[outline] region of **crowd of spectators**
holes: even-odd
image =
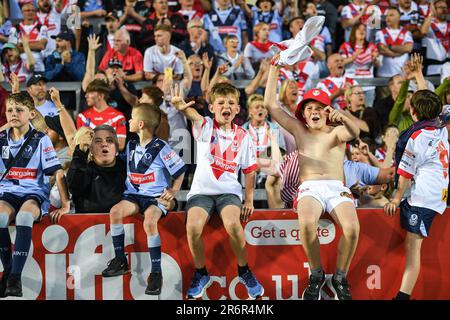
[[[330,95],[333,107],[349,114],[360,127],[360,138],[348,145],[348,161],[367,163],[361,166],[347,165],[349,172],[364,179],[355,178],[351,188],[364,206],[381,204],[392,190],[393,162],[397,135],[413,123],[409,113],[409,100],[414,91],[426,88],[435,91],[441,98],[445,109],[450,103],[450,28],[448,4],[446,0],[423,0],[416,2],[409,0],[310,0],[211,0],[95,0],[0,0],[0,49],[1,55],[0,82],[11,84],[13,93],[23,83],[42,117],[41,130],[49,135],[67,174],[75,212],[108,212],[122,193],[120,182],[125,179],[125,164],[119,155],[133,134],[128,131],[131,108],[139,102],[157,105],[164,113],[157,135],[168,142],[189,163],[196,162],[192,155],[191,123],[171,104],[171,89],[176,82],[183,88],[187,101],[195,101],[195,107],[202,116],[212,115],[208,105],[208,94],[214,84],[224,82],[239,84],[241,109],[234,122],[249,130],[256,146],[260,170],[256,185],[267,190],[267,201],[256,206],[275,208],[290,204],[289,199],[283,200],[283,188],[290,188],[280,170],[296,159],[294,138],[269,119],[263,99],[270,61],[274,54],[273,47],[296,36],[309,18],[319,15],[325,16],[325,26],[310,44],[313,53],[310,59],[280,69],[277,96],[282,107],[292,116],[305,91],[317,87]],[[83,89],[80,114],[73,114],[75,99],[73,93],[60,93],[54,88],[47,88],[47,82],[79,81]],[[387,78],[387,86],[361,86],[358,81],[377,77]],[[5,125],[4,99],[9,93],[0,85],[0,125]],[[189,189],[195,164],[185,176],[183,188]],[[424,79],[429,75],[441,79],[434,85]],[[136,84],[140,80],[148,83],[143,90],[136,90]],[[107,197],[111,202],[96,202]],[[115,129],[109,132],[105,124]],[[52,204],[57,207],[57,198]]]

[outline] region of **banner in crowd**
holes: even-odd
[[[149,296],[144,294],[150,269],[150,263],[146,238],[142,225],[142,217],[133,217],[125,219],[126,247],[132,274],[113,278],[102,278],[101,273],[114,254],[110,232],[108,215],[65,215],[58,225],[51,224],[47,218],[34,226],[32,247],[24,271],[22,280],[24,297],[28,299],[66,299],[70,300],[101,299],[183,299],[192,278],[194,268],[186,237],[184,213],[172,213],[160,221],[159,227],[162,243],[162,264],[164,283],[161,296]],[[309,268],[302,246],[296,214],[290,211],[272,211],[256,211],[244,226],[247,244],[249,266],[265,288],[264,299],[301,299],[302,293],[307,284]],[[361,209],[358,213],[361,229],[357,250],[349,271],[348,278],[354,299],[392,299],[399,289],[404,266],[404,243],[405,231],[400,228],[399,216],[387,217],[381,210]],[[430,237],[425,240],[422,247],[422,268],[412,299],[450,299],[450,253],[449,212],[436,218],[431,228]],[[206,254],[206,266],[213,280],[203,299],[247,299],[246,290],[237,278],[237,264],[228,241],[227,235],[218,216],[213,216],[203,235]],[[333,295],[327,287],[335,269],[338,242],[342,232],[329,215],[322,217],[317,232],[321,245],[322,261],[328,281],[323,291],[324,299],[332,299]],[[14,241],[15,227],[9,227]]]

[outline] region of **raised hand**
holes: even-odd
[[[183,86],[179,86],[176,82],[174,86],[170,88],[171,96],[171,103],[177,110],[182,111],[183,111],[192,106],[195,104],[195,101],[191,101],[187,103],[184,101]]]
[[[88,42],[89,50],[94,51],[95,51],[100,47],[103,45],[100,43],[99,42],[99,37],[97,35],[93,34],[92,34],[87,37]]]
[[[422,72],[423,61],[423,57],[419,54],[418,53],[414,53],[412,56],[410,61],[411,65],[411,69],[412,73]]]
[[[202,61],[205,69],[209,69],[209,71],[212,67],[213,62],[213,58],[209,59],[207,52],[204,52],[202,56]]]
[[[324,110],[324,111],[329,113],[328,115],[330,122],[337,123],[342,123],[345,116],[343,112],[340,110],[334,109],[334,108],[330,106],[326,106]]]
[[[12,93],[16,93],[20,92],[20,83],[18,75],[13,72],[12,71],[9,78],[9,82],[10,84],[12,89]]]
[[[59,105],[61,105],[60,94],[59,90],[54,87],[51,87],[49,91],[50,97],[53,103],[58,106]]]
[[[187,61],[187,60],[186,56],[184,52],[180,50],[180,51],[175,52],[175,56],[179,59],[184,63],[188,62]]]
[[[218,66],[217,70],[220,75],[221,75],[227,72],[229,67],[229,62],[226,63],[222,65]]]

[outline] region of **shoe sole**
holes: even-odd
[[[321,295],[321,291],[324,286],[326,282],[326,281],[325,279],[319,289],[319,296],[317,300],[321,300],[322,296]],[[305,289],[302,294],[302,300],[306,300],[304,298],[304,296],[306,289]],[[313,301],[312,299],[311,301]]]
[[[126,270],[128,271],[118,274],[113,275],[103,274],[102,272],[102,277],[106,278],[115,277],[123,275],[127,275],[131,273],[131,270]]]
[[[263,296],[265,291],[264,292],[264,288],[262,288],[262,290],[261,294],[258,295],[254,297],[249,294],[248,297],[249,295],[249,300],[256,300],[258,298]]]
[[[210,279],[207,284],[203,287],[202,291],[197,295],[193,296],[187,296],[187,299],[197,299],[203,296],[207,288],[209,288],[209,285],[210,287],[212,283],[212,279]]]

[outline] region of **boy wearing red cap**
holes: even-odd
[[[320,244],[316,232],[320,217],[326,210],[342,228],[343,235],[339,242],[336,271],[331,280],[331,287],[336,299],[343,300],[351,299],[349,288],[346,275],[356,248],[359,234],[359,224],[351,193],[343,184],[344,174],[343,166],[346,143],[359,136],[359,129],[342,111],[333,109],[330,105],[331,101],[326,93],[317,89],[312,89],[306,93],[297,108],[295,119],[282,110],[276,101],[276,86],[278,74],[278,66],[271,66],[270,68],[264,103],[268,109],[272,118],[295,137],[299,156],[300,185],[293,205],[298,214],[302,244],[308,259],[311,273],[308,286],[303,293],[303,300],[317,300],[321,298],[321,289],[325,283],[325,275],[321,265]],[[328,122],[342,124],[335,126],[329,126]]]

